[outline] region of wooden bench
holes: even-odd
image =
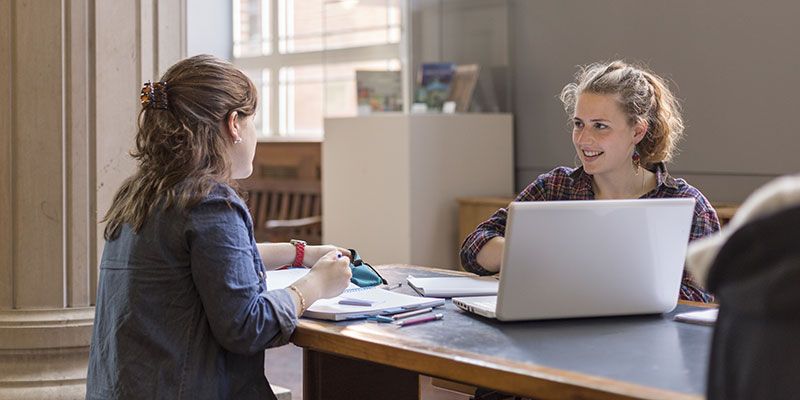
[[[250,179],[241,183],[241,187],[247,194],[246,203],[252,215],[256,240],[260,242],[285,242],[291,239],[301,239],[306,241],[310,244],[321,244],[321,183],[317,181]]]

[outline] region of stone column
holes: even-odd
[[[128,154],[135,134],[139,91],[143,80],[155,79],[170,65],[185,55],[185,0],[98,1],[94,0],[0,0],[0,399],[82,399],[85,394],[86,371],[94,314],[98,261],[103,245],[101,220],[122,180],[132,173],[135,165]]]

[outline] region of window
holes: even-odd
[[[401,0],[233,0],[234,62],[250,76],[259,88],[260,104],[256,124],[262,138],[276,137],[321,138],[324,117],[357,115],[355,70],[400,70]]]

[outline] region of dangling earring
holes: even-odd
[[[577,154],[574,157],[574,168],[576,169],[580,167],[581,167],[580,159],[579,158]]]
[[[641,164],[641,160],[640,155],[637,149],[635,147],[632,156],[632,164],[635,170],[635,174],[638,175],[640,171]]]

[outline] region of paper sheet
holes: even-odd
[[[432,297],[441,297],[445,298],[454,297],[481,296],[495,295],[498,293],[499,281],[497,276],[463,276],[420,278],[409,275],[407,281],[411,287],[423,296]]]
[[[675,315],[674,320],[676,321],[697,324],[710,326],[714,325],[717,318],[718,313],[718,309],[714,308],[705,310],[682,313]]]

